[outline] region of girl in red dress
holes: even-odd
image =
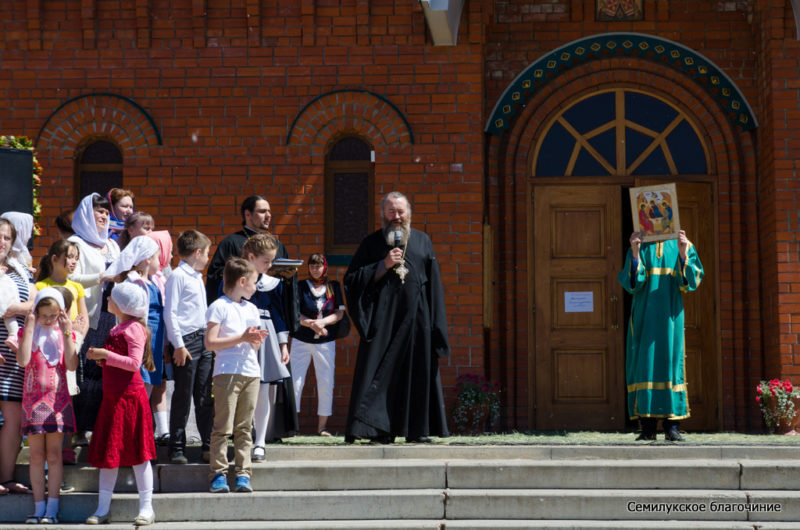
[[[87,357],[96,361],[103,367],[103,399],[89,448],[88,461],[100,470],[98,508],[87,520],[87,524],[99,524],[108,522],[112,494],[119,466],[133,466],[139,497],[139,515],[133,520],[136,526],[151,525],[155,518],[152,506],[153,476],[150,461],[156,458],[151,412],[145,387],[139,369],[142,364],[149,370],[153,369],[152,353],[145,320],[149,306],[149,296],[145,286],[129,280],[115,285],[108,300],[108,310],[117,317],[119,324],[112,329],[104,348],[88,348]]]
[[[23,417],[21,426],[22,434],[27,435],[30,454],[29,473],[34,496],[35,512],[27,518],[26,523],[58,524],[59,493],[63,472],[61,449],[65,433],[72,433],[75,429],[75,420],[73,408],[67,385],[66,371],[77,369],[78,360],[71,320],[66,312],[64,298],[55,288],[45,288],[37,293],[34,304],[34,310],[26,316],[24,328],[19,331],[18,365],[25,368],[22,405]],[[48,498],[45,504],[45,459],[48,466]]]

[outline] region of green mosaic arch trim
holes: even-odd
[[[635,33],[607,33],[577,40],[560,47],[538,59],[517,76],[498,100],[485,127],[485,131],[497,136],[510,127],[525,102],[537,91],[566,70],[590,61],[611,57],[635,57],[667,65],[698,81],[727,112],[731,120],[744,131],[752,130],[758,126],[755,114],[743,94],[731,79],[709,59],[685,46],[673,41],[650,35]]]

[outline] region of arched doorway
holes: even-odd
[[[617,281],[631,228],[627,188],[658,182],[677,182],[682,225],[700,251],[706,270],[706,292],[686,297],[686,366],[691,416],[683,425],[690,429],[715,429],[719,427],[719,358],[715,296],[715,255],[714,174],[707,140],[696,116],[668,94],[631,85],[620,84],[600,87],[577,95],[552,112],[539,128],[529,158],[528,184],[531,192],[528,235],[532,310],[530,321],[529,385],[535,411],[534,426],[538,429],[619,429],[625,426],[624,344],[629,301]]]

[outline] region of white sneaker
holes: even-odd
[[[252,462],[261,462],[265,461],[265,446],[255,446],[253,452]]]

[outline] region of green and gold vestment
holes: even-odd
[[[643,243],[640,249],[640,258],[632,274],[632,252],[628,250],[624,268],[618,275],[619,282],[633,296],[626,348],[626,377],[629,418],[662,418],[678,420],[690,417],[685,376],[684,321],[683,293],[693,291],[699,286],[703,277],[703,268],[695,248],[690,244],[687,250],[687,261],[682,265],[676,239],[661,242]]]

